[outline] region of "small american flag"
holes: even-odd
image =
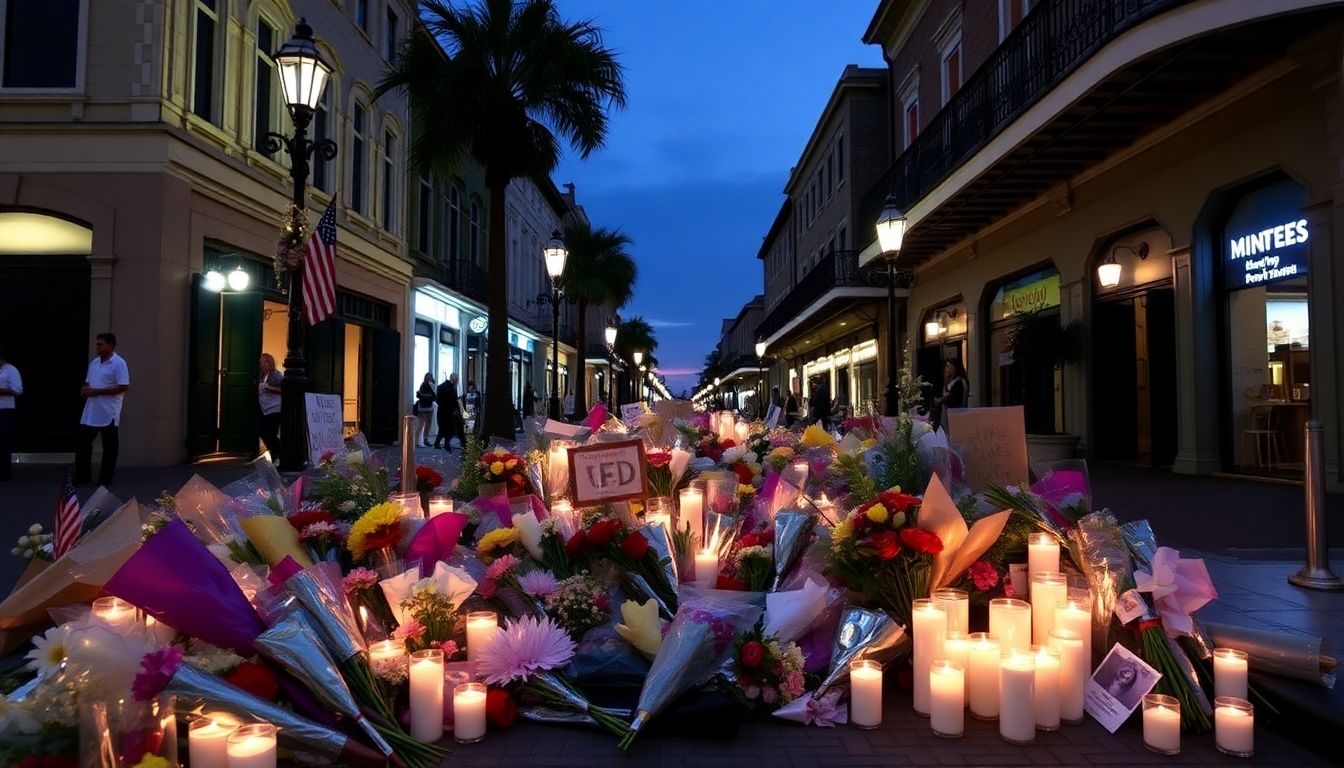
[[[70,550],[79,538],[83,523],[83,517],[78,498],[75,491],[72,473],[67,473],[62,488],[56,512],[53,539],[53,560],[58,559]]]
[[[320,218],[307,244],[303,288],[303,296],[307,320],[310,325],[315,325],[333,313],[336,305],[336,278],[335,269],[337,234],[335,219],[334,197]]]

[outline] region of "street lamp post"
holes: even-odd
[[[293,37],[273,55],[283,93],[294,127],[293,136],[271,132],[266,134],[265,147],[272,155],[284,149],[291,158],[294,216],[296,224],[306,205],[306,186],[311,157],[315,154],[323,161],[334,159],[337,151],[336,144],[329,139],[313,141],[308,138],[307,130],[315,113],[332,68],[317,50],[310,26],[300,18]],[[287,352],[283,363],[285,370],[281,390],[282,423],[280,469],[286,471],[302,471],[306,464],[308,451],[304,396],[308,385],[304,349],[302,256],[291,257],[287,266],[288,300]],[[291,228],[291,236],[297,239],[304,236],[297,225]],[[302,242],[290,242],[292,254],[302,248]]]
[[[615,367],[616,354],[614,346],[616,342],[618,331],[617,323],[613,317],[612,322],[605,328],[604,333],[611,362],[609,379],[607,383],[607,407],[609,412],[613,410],[613,391],[618,379]]]
[[[631,393],[632,402],[639,402],[641,398],[641,389],[642,383],[632,370],[630,375],[631,383]],[[644,369],[642,363],[644,355],[643,350],[632,350],[632,359],[634,363],[634,368],[642,373]]]
[[[755,343],[755,350],[758,362],[760,385],[760,391],[758,405],[759,417],[763,419],[766,417],[767,409],[767,405],[766,401],[767,393],[765,374],[765,354],[767,350],[767,346],[766,342],[762,340]]]
[[[898,349],[896,311],[896,286],[898,277],[909,272],[897,269],[895,261],[901,249],[906,225],[906,218],[896,205],[893,197],[889,195],[876,223],[876,233],[882,253],[888,258],[887,355],[887,380],[885,390],[885,414],[890,417],[897,416],[900,408]]]
[[[551,395],[549,400],[548,417],[559,422],[563,417],[559,383],[558,332],[560,301],[562,294],[561,283],[568,254],[566,247],[558,232],[554,232],[551,238],[542,249],[545,266],[551,281],[550,302],[552,306],[552,329],[553,333],[552,352]]]

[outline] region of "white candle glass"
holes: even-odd
[[[1215,648],[1213,652],[1214,684],[1214,697],[1233,697],[1241,699],[1248,699],[1248,657],[1245,652],[1229,648]]]
[[[405,642],[396,640],[384,640],[369,644],[369,655],[371,664],[393,661],[405,656],[406,652]]]
[[[750,436],[750,425],[746,422],[738,422],[735,426],[735,433],[734,438],[738,445],[744,445],[748,440]]]
[[[1002,738],[1009,743],[1023,745],[1033,743],[1036,731],[1034,705],[1035,657],[1025,650],[1010,649],[1003,652],[1000,664],[999,730]]]
[[[444,655],[442,649],[427,649],[411,653],[409,661],[409,697],[411,721],[410,732],[411,737],[423,742],[431,743],[439,741],[443,736],[444,702]]]
[[[870,660],[857,660],[850,663],[850,721],[854,726],[864,729],[874,729],[880,726],[882,718],[882,693],[883,671],[880,663]]]
[[[959,665],[963,669],[964,694],[963,698],[965,702],[969,703],[969,659],[970,641],[965,634],[949,630],[944,636],[941,643],[943,659]]]
[[[969,631],[969,598],[968,593],[962,590],[951,588],[935,589],[931,594],[932,600],[944,610],[947,615],[947,629],[949,633],[956,632],[964,634]]]
[[[190,765],[194,768],[228,768],[227,738],[237,729],[237,724],[231,718],[209,715],[192,720],[188,726],[188,752]]]
[[[1176,755],[1180,753],[1180,701],[1174,697],[1160,694],[1146,694],[1142,702],[1143,720],[1143,736],[1144,746],[1154,752],[1166,755]]]
[[[1002,650],[1026,650],[1031,644],[1032,625],[1031,620],[1032,611],[1030,604],[1023,600],[1011,598],[996,598],[989,602],[989,634],[993,635],[1000,643]]]
[[[1060,694],[1061,666],[1061,658],[1058,650],[1048,645],[1033,645],[1030,650],[1035,657],[1034,704],[1037,730],[1044,731],[1058,730],[1061,720]]]
[[[1082,638],[1075,631],[1057,627],[1050,633],[1050,645],[1058,651],[1060,659],[1059,690],[1060,720],[1067,724],[1081,724],[1084,718],[1084,702],[1086,686],[1090,671],[1090,666]]]
[[[684,488],[679,493],[679,508],[677,524],[679,530],[685,530],[688,524],[693,535],[703,542],[703,515],[704,493],[700,488]]]
[[[712,588],[716,585],[719,568],[719,557],[717,551],[705,549],[696,553],[695,560],[695,582],[703,588]]]
[[[92,615],[118,629],[128,629],[138,621],[136,608],[130,603],[118,597],[106,596],[95,599],[92,605]]]
[[[1032,642],[1036,644],[1046,644],[1055,619],[1056,606],[1064,604],[1067,600],[1067,579],[1063,573],[1057,572],[1042,571],[1031,574],[1030,588],[1032,625]]]
[[[959,663],[946,659],[936,659],[929,666],[930,710],[931,729],[935,735],[946,738],[959,738],[964,734],[965,711],[965,668]]]
[[[973,717],[983,720],[996,720],[999,715],[999,670],[1001,658],[1001,646],[997,639],[987,632],[977,632],[968,636],[968,702],[970,711]]]
[[[409,492],[394,492],[389,495],[389,500],[399,504],[404,508],[405,512],[403,516],[408,519],[424,519],[424,512],[421,507],[419,493],[414,491]]]
[[[468,661],[476,661],[480,652],[493,642],[498,632],[498,615],[492,611],[476,611],[467,613],[466,622],[466,637]]]
[[[1031,533],[1028,538],[1028,573],[1029,577],[1039,572],[1058,572],[1060,568],[1060,549],[1058,540],[1054,535],[1047,533]]]
[[[1214,721],[1216,746],[1219,751],[1235,757],[1251,757],[1254,753],[1254,712],[1252,704],[1244,698],[1234,697],[1214,697]]]
[[[947,616],[943,609],[930,598],[919,598],[912,601],[912,626],[913,704],[916,714],[928,717],[930,710],[929,668],[933,660],[941,657],[941,640],[947,629]]]
[[[1054,628],[1069,630],[1078,634],[1082,641],[1088,666],[1091,666],[1091,648],[1092,626],[1091,603],[1090,599],[1070,599],[1061,604],[1056,604],[1055,612]]]
[[[241,725],[227,737],[226,745],[228,768],[275,768],[277,764],[277,750],[276,727],[269,723]]]
[[[454,688],[453,699],[454,729],[454,741],[466,744],[479,742],[484,739],[486,732],[486,708],[487,690],[485,684],[472,682],[458,685]]]
[[[429,517],[432,518],[441,514],[453,513],[454,509],[454,501],[450,496],[442,494],[435,494],[430,496],[429,501]]]

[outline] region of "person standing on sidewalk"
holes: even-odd
[[[77,434],[75,484],[89,484],[92,478],[91,469],[92,446],[94,439],[101,435],[103,452],[98,483],[105,486],[110,485],[114,477],[119,447],[119,424],[124,395],[130,385],[129,369],[123,358],[116,353],[117,340],[113,333],[101,333],[96,336],[95,344],[96,356],[90,362],[84,385],[79,392],[85,403]]]
[[[11,464],[17,417],[15,396],[23,394],[22,380],[18,370],[6,360],[6,350],[0,346],[0,482],[8,480],[11,473]]]
[[[420,442],[425,447],[432,447],[429,440],[431,419],[433,414],[436,396],[436,391],[431,373],[426,372],[421,384],[416,393],[415,414],[419,423]]]
[[[274,461],[278,461],[280,444],[278,438],[281,421],[281,408],[283,375],[277,370],[274,358],[270,353],[262,353],[259,362],[260,376],[258,386],[258,400],[261,414],[259,424],[259,437]]]
[[[440,385],[437,392],[438,420],[439,432],[433,445],[436,449],[442,439],[446,452],[451,453],[451,441],[454,436],[458,436],[460,448],[465,446],[462,428],[462,418],[457,387],[457,374],[453,373]]]

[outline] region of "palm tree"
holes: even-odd
[[[628,366],[627,384],[631,385],[638,380],[640,373],[633,359],[633,352],[637,350],[643,353],[645,366],[653,366],[656,362],[652,355],[658,343],[652,327],[642,316],[636,316],[619,322],[615,350],[618,357],[625,361]],[[633,386],[630,386],[630,396],[634,397]]]
[[[577,417],[587,412],[586,401],[584,365],[587,318],[586,313],[588,305],[609,305],[613,311],[625,305],[631,299],[638,271],[637,266],[625,248],[633,243],[628,236],[616,230],[593,228],[585,221],[569,224],[564,231],[564,240],[569,253],[562,279],[563,292],[577,304],[577,346],[579,350],[579,374],[575,377],[573,414]]]
[[[563,139],[584,159],[604,144],[608,131],[607,107],[624,107],[626,96],[616,55],[602,43],[601,30],[589,21],[562,21],[553,0],[482,0],[468,7],[456,7],[447,0],[423,0],[419,16],[427,34],[410,35],[377,89],[378,95],[399,89],[407,95],[413,119],[412,156],[418,167],[446,172],[469,156],[482,166],[489,195],[488,270],[490,275],[485,434],[511,438],[514,434],[509,372],[505,192],[514,178],[547,179],[559,160]]]

